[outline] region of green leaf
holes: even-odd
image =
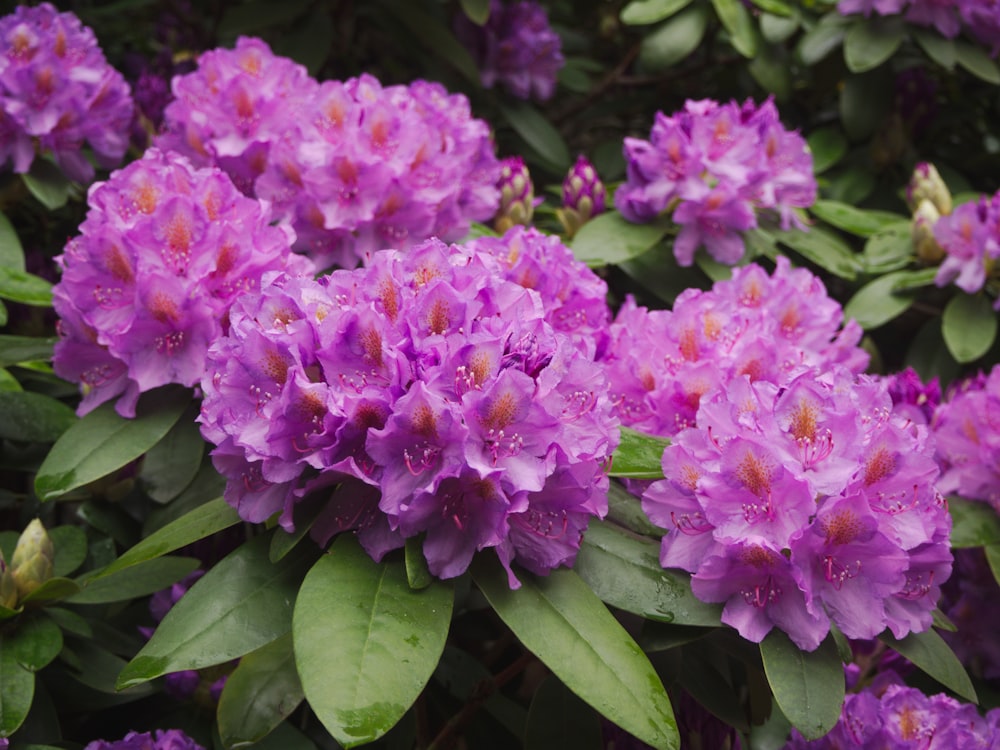
[[[589,710],[588,706],[554,676],[550,675],[538,687],[532,699],[528,715],[524,745],[524,750],[602,750],[603,746],[600,720],[596,714]]]
[[[279,4],[266,0],[257,0],[251,2],[223,6],[225,11],[219,23],[218,33],[222,36],[234,38],[241,34],[246,34],[272,28],[281,25],[289,24],[305,12],[311,4],[309,0],[285,0]]]
[[[471,567],[473,578],[497,613],[525,646],[539,658],[572,691],[611,721],[643,741],[663,750],[678,750],[679,739],[670,701],[659,678],[644,653],[581,578],[571,570],[560,569],[541,579],[523,575],[520,589],[510,590],[505,570],[495,559],[481,554]]]
[[[21,336],[0,335],[0,368],[31,361],[50,361],[56,338],[40,338]]]
[[[845,693],[843,667],[832,635],[827,637],[814,652],[805,652],[799,649],[784,632],[774,628],[759,645],[766,675],[776,700],[783,713],[807,740],[815,740],[827,733],[839,720]]]
[[[9,737],[24,722],[33,701],[35,681],[35,675],[17,662],[15,650],[11,647],[9,635],[0,635],[0,738]]]
[[[878,17],[856,21],[847,31],[844,42],[845,61],[849,70],[856,73],[868,71],[880,65],[892,56],[899,47],[906,34],[906,27],[899,19]]]
[[[844,21],[835,14],[825,14],[815,26],[804,34],[797,47],[798,55],[806,66],[813,66],[824,58],[834,49],[842,44],[846,31]]]
[[[403,564],[397,559],[376,563],[363,551],[353,535],[340,535],[329,552],[314,565],[303,582],[295,608],[293,632],[297,668],[308,704],[334,738],[347,748],[375,740],[395,725],[422,691],[441,656],[450,623],[454,593],[451,585],[439,581],[418,592],[409,586]]]
[[[841,124],[847,136],[854,141],[869,139],[882,124],[890,103],[893,99],[894,81],[886,66],[863,74],[847,76],[840,88],[839,107]],[[866,176],[871,177],[871,167],[866,166],[862,169]],[[841,198],[844,202],[853,203],[854,199]]]
[[[969,500],[951,495],[948,499],[948,508],[952,519],[951,546],[957,549],[979,547],[1000,544],[1000,517],[990,505],[983,501]]]
[[[898,270],[907,267],[913,259],[914,252],[911,225],[910,221],[904,221],[897,224],[891,224],[871,235],[865,245],[862,255],[862,260],[866,273],[876,275]]]
[[[40,614],[21,618],[14,630],[5,634],[3,648],[11,650],[14,660],[21,666],[31,672],[36,672],[49,664],[60,652],[63,646],[63,638],[61,629],[54,621]]]
[[[640,432],[624,426],[621,429],[621,440],[613,455],[611,468],[609,472],[610,476],[640,479],[656,479],[664,477],[661,463],[664,450],[670,443],[669,439]]]
[[[61,629],[67,633],[78,636],[83,639],[90,639],[94,637],[93,629],[85,618],[71,610],[59,607],[50,606],[45,608],[45,614],[54,621]]]
[[[434,580],[422,551],[423,541],[422,537],[411,537],[406,540],[404,550],[404,560],[408,583],[411,588],[419,590],[428,587]]]
[[[969,363],[983,356],[991,347],[996,337],[998,321],[990,300],[983,294],[966,294],[961,292],[952,297],[944,309],[942,317],[942,334],[948,349],[959,363]]]
[[[709,13],[707,7],[701,4],[696,4],[680,12],[645,36],[641,43],[638,61],[643,68],[655,73],[670,67],[689,56],[700,44],[707,26]]]
[[[930,267],[911,271],[906,271],[902,272],[897,275],[897,280],[893,288],[895,293],[899,294],[920,289],[934,285],[938,269],[934,267]]]
[[[571,247],[576,258],[592,267],[617,264],[640,256],[651,248],[663,238],[669,226],[665,220],[647,224],[635,224],[627,221],[617,211],[608,211],[595,217],[583,225],[572,240]]]
[[[955,40],[943,37],[936,33],[922,29],[915,28],[910,31],[919,45],[932,60],[949,71],[953,70],[957,60]]]
[[[190,557],[165,557],[146,561],[113,574],[81,580],[83,587],[81,591],[67,600],[75,604],[97,604],[123,601],[142,596],[146,596],[166,588],[179,581],[199,567],[201,561]]]
[[[0,391],[21,391],[23,388],[18,380],[6,369],[0,369]]]
[[[760,31],[765,40],[773,45],[782,44],[792,37],[800,28],[801,22],[797,14],[792,13],[784,14],[772,12],[764,12],[759,16]]]
[[[794,16],[796,12],[795,7],[781,0],[752,0],[752,4],[766,13],[764,15],[768,14],[780,17],[787,17]]]
[[[394,18],[398,19],[411,33],[410,40],[422,45],[431,54],[447,62],[473,85],[481,86],[480,75],[476,64],[469,52],[458,40],[445,24],[433,16],[421,10],[419,5],[408,0],[390,0],[385,5]]]
[[[986,559],[995,580],[1000,584],[1000,544],[989,544],[983,548]]]
[[[678,683],[699,703],[727,724],[742,732],[749,731],[746,708],[733,688],[730,665],[727,657],[714,642],[697,640],[675,654],[680,658],[680,668],[678,672]]]
[[[40,468],[35,480],[35,492],[42,501],[50,500],[105,476],[140,456],[162,439],[177,421],[190,401],[190,391],[167,386],[145,394],[140,398],[135,419],[126,419],[117,414],[112,403],[104,403],[71,426],[55,444]]]
[[[616,524],[637,534],[653,538],[661,538],[666,530],[652,524],[641,508],[640,499],[626,490],[618,481],[611,481],[609,487],[608,496],[609,506],[608,519]]]
[[[63,525],[52,528],[48,532],[54,548],[53,575],[57,577],[67,576],[75,571],[85,560],[88,552],[88,545],[85,531],[78,526],[70,525]]]
[[[477,25],[482,26],[489,20],[490,12],[490,4],[489,0],[460,0],[461,7],[466,16]]]
[[[890,212],[861,209],[841,202],[829,200],[817,200],[810,209],[810,213],[837,228],[861,237],[869,237],[884,229],[888,226],[897,225],[904,225],[909,227],[909,222],[906,217]]]
[[[692,0],[632,0],[622,10],[619,17],[623,24],[632,26],[653,24],[666,19],[691,4]]]
[[[638,538],[606,522],[591,522],[580,546],[574,569],[601,600],[614,607],[643,616],[647,619],[670,623],[708,627],[719,627],[721,620],[722,606],[703,603],[691,594],[690,575],[670,569],[664,569],[659,562],[660,545],[658,541]]]
[[[930,676],[965,699],[974,703],[978,702],[976,692],[966,671],[954,653],[937,632],[933,630],[928,630],[921,633],[911,633],[901,640],[897,640],[888,630],[879,636],[881,640]]]
[[[980,79],[995,85],[1000,84],[1000,68],[997,64],[981,47],[966,42],[956,41],[955,46],[956,59],[959,65]]]
[[[52,307],[52,284],[46,280],[22,270],[0,266],[0,298],[33,306]]]
[[[746,7],[738,0],[711,0],[717,16],[719,20],[730,36],[730,41],[736,51],[744,57],[752,59],[757,53],[758,48],[756,27]]]
[[[847,244],[833,233],[821,228],[814,227],[807,231],[797,230],[784,231],[775,235],[778,242],[792,249],[813,263],[841,278],[848,280],[854,280],[862,267],[856,255]]]
[[[117,686],[123,688],[142,683],[171,672],[220,664],[244,655],[282,636],[291,629],[292,611],[299,583],[313,558],[299,550],[273,565],[266,556],[270,538],[263,534],[246,543],[210,569],[168,612],[149,641],[119,675]]]
[[[915,295],[908,293],[899,293],[895,291],[896,285],[906,272],[894,272],[877,278],[859,289],[844,307],[844,319],[854,319],[866,330],[874,329],[894,319],[907,310],[913,303]]]
[[[785,101],[791,95],[793,83],[787,55],[781,47],[769,46],[756,54],[748,66],[748,70],[756,81],[765,89],[774,94],[778,101]]]
[[[62,577],[52,577],[21,600],[21,604],[36,603],[43,603],[60,600],[72,596],[80,590],[80,586],[73,580]]]
[[[177,497],[193,479],[201,466],[205,443],[201,437],[198,425],[195,420],[198,413],[197,404],[191,404],[184,415],[177,421],[164,438],[155,444],[145,455],[139,475],[147,494],[157,502],[165,503]]]
[[[16,230],[4,214],[0,212],[0,267],[21,271],[25,271],[25,258],[22,246]]]
[[[0,422],[0,439],[5,439],[39,443],[54,442],[77,421],[74,411],[64,403],[43,394],[29,391],[0,391],[0,412],[4,417]]]
[[[58,209],[65,205],[70,197],[75,191],[74,185],[56,164],[46,159],[36,159],[32,162],[29,172],[21,175],[24,183],[32,195],[50,211]]]
[[[515,131],[532,148],[562,170],[568,170],[572,164],[568,147],[558,130],[533,106],[525,101],[514,104],[499,106],[502,115]]]
[[[217,714],[219,730],[225,748],[257,742],[266,736],[300,704],[304,696],[296,669],[291,632],[245,656],[228,678],[219,700]]]
[[[828,127],[813,131],[806,140],[813,157],[813,169],[815,174],[819,174],[839,162],[847,152],[848,145],[846,139],[838,128]]]

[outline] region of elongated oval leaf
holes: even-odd
[[[1000,83],[1000,68],[994,60],[980,47],[966,42],[956,41],[955,46],[955,51],[958,64],[980,79],[995,85]]]
[[[5,299],[29,305],[51,307],[52,301],[51,283],[40,277],[18,269],[0,266],[0,297]]]
[[[887,19],[877,18],[860,20],[852,25],[847,31],[844,42],[844,51],[847,67],[853,72],[858,73],[873,69],[887,60],[899,47],[905,36],[905,26],[896,19]]]
[[[135,419],[126,419],[117,414],[112,403],[105,403],[79,420],[60,437],[44,461],[35,479],[35,492],[41,500],[50,500],[105,476],[140,456],[156,444],[177,421],[190,401],[189,390],[168,386],[146,394],[140,399]]]
[[[0,391],[0,412],[4,417],[0,422],[0,438],[32,442],[54,442],[78,420],[72,409],[63,403],[43,394],[29,391]]]
[[[958,293],[947,303],[942,316],[942,335],[949,350],[959,363],[967,363],[976,360],[987,352],[996,338],[998,322],[991,303],[984,294],[970,294]]]
[[[697,4],[684,10],[668,20],[646,36],[641,44],[638,60],[643,67],[654,72],[668,68],[690,55],[700,44],[707,26],[709,13],[705,5]]]
[[[34,673],[46,666],[61,652],[63,644],[62,630],[54,621],[41,614],[35,614],[21,619],[13,630],[4,635],[4,648],[10,648],[18,665]]]
[[[0,367],[7,367],[11,365],[34,361],[46,361],[51,360],[55,338],[39,338],[23,336],[0,335]]]
[[[920,29],[913,29],[911,33],[925,53],[935,62],[950,71],[954,68],[957,58],[955,44],[955,40],[946,38],[934,32]]]
[[[670,702],[659,678],[644,653],[581,578],[571,570],[555,570],[546,578],[523,577],[520,589],[510,590],[505,572],[495,559],[482,555],[472,565],[473,578],[498,614],[523,644],[554,672],[573,692],[614,723],[645,742],[663,750],[678,750],[679,738]]]
[[[690,575],[663,568],[659,562],[659,542],[637,538],[608,523],[591,522],[583,540],[574,567],[577,573],[603,601],[614,607],[643,616],[648,619],[687,625],[718,627],[721,622],[722,606],[700,602],[690,591]]]
[[[664,477],[661,463],[664,450],[670,443],[669,439],[643,433],[622,426],[620,443],[614,453],[610,472],[611,476],[641,479],[656,479]]]
[[[303,582],[295,608],[293,632],[296,665],[309,706],[336,740],[348,748],[377,739],[397,723],[423,689],[439,660],[449,628],[454,593],[451,585],[438,581],[419,591],[410,588],[403,563],[399,559],[374,563],[352,535],[341,535],[326,554],[313,566]]]
[[[957,549],[1000,544],[1000,518],[990,505],[984,502],[965,499],[953,496],[948,498],[948,507],[952,520],[952,530],[950,540],[952,547]]]
[[[21,271],[25,271],[25,258],[22,245],[16,231],[13,226],[4,214],[0,212],[0,266]]]
[[[711,0],[717,16],[729,35],[731,43],[738,53],[747,58],[753,58],[757,53],[758,43],[756,27],[746,7],[738,0]]]
[[[568,170],[571,164],[570,152],[563,138],[555,127],[534,107],[525,102],[501,106],[501,112],[506,120],[528,145],[554,165],[562,170]]]
[[[836,201],[824,200],[818,200],[809,210],[814,215],[833,226],[861,237],[868,237],[889,226],[903,223],[910,224],[906,217],[890,212],[859,209],[853,206]]]
[[[124,601],[141,596],[150,595],[179,581],[199,567],[200,563],[196,558],[186,557],[169,557],[149,560],[113,574],[85,580],[81,591],[68,599],[71,603],[82,604],[94,604]]]
[[[861,267],[858,259],[849,246],[834,233],[815,227],[807,231],[793,230],[777,233],[775,236],[778,242],[790,248],[815,264],[841,278],[848,280],[854,280]]]
[[[662,239],[667,231],[668,225],[665,221],[646,224],[634,224],[627,221],[617,211],[606,211],[584,224],[574,237],[571,245],[575,258],[591,266],[600,266],[620,263],[642,255]]]
[[[797,47],[798,54],[804,64],[808,66],[814,65],[825,57],[834,49],[842,44],[846,33],[845,24],[834,14],[826,14],[817,25],[804,34]]]
[[[49,210],[55,210],[65,205],[70,197],[75,191],[73,184],[56,164],[46,159],[36,159],[32,162],[29,172],[21,175],[23,182],[33,196]]]
[[[192,403],[184,414],[164,437],[145,454],[139,476],[148,495],[159,503],[166,503],[178,496],[194,478],[201,466],[205,443],[201,437],[196,419],[198,412],[197,404]]]
[[[808,136],[807,141],[813,157],[813,168],[815,174],[820,174],[840,161],[847,152],[848,144],[846,139],[839,129],[827,127],[815,131]]]
[[[86,559],[88,548],[86,534],[82,528],[72,525],[65,525],[52,528],[48,532],[54,548],[53,571],[53,576],[64,577],[74,572]]]
[[[932,629],[919,633],[911,633],[901,640],[897,639],[888,631],[879,636],[880,639],[927,674],[962,697],[974,703],[978,702],[977,694],[967,673],[954,653],[937,632]]]
[[[888,322],[904,312],[913,304],[914,294],[899,294],[894,292],[895,286],[904,272],[897,272],[884,275],[870,282],[857,291],[844,307],[845,319],[855,319],[865,330],[871,330]]]
[[[212,568],[170,610],[159,625],[150,640],[120,674],[117,683],[119,689],[136,685],[170,672],[200,668],[226,662],[255,650],[290,631],[292,618],[292,610],[299,584],[313,557],[299,550],[274,565],[270,562],[267,553],[270,537],[263,534],[243,545]]]
[[[867,241],[862,256],[862,261],[867,272],[874,275],[887,273],[905,268],[912,262],[914,254],[911,226],[909,220],[887,226],[871,235]]]
[[[291,632],[253,652],[245,655],[227,680],[219,701],[217,715],[220,734],[225,748],[257,742],[268,734],[300,704],[304,697],[295,664]]]
[[[35,677],[33,673],[18,663],[14,650],[10,645],[6,636],[0,636],[0,738],[9,737],[23,722],[32,704],[34,695]]]
[[[619,17],[622,23],[626,25],[648,25],[664,20],[691,4],[692,0],[632,0],[622,10]]]
[[[490,4],[489,0],[461,0],[461,7],[468,18],[478,25],[482,26],[488,21],[490,14]]]
[[[759,643],[766,676],[776,700],[783,713],[807,740],[817,739],[827,733],[838,722],[845,694],[844,671],[833,636],[828,636],[814,652],[802,652],[784,632],[775,628]]]

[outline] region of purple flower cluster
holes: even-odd
[[[462,13],[456,17],[455,26],[456,34],[470,51],[480,71],[482,84],[488,89],[499,83],[515,97],[526,100],[532,97],[542,100],[550,99],[555,90],[558,73],[564,64],[561,39],[551,27],[546,10],[538,3],[525,0],[506,5],[498,0],[491,0],[489,17],[485,25],[479,27]]]
[[[225,331],[229,307],[240,294],[258,289],[263,273],[284,270],[307,273],[313,268],[307,259],[289,254],[294,235],[289,228],[273,226],[267,205],[242,195],[218,169],[194,169],[184,157],[151,149],[142,158],[90,188],[88,199],[90,209],[78,235],[70,240],[57,260],[64,273],[53,289],[54,307],[60,318],[53,365],[60,377],[80,383],[84,396],[77,413],[85,414],[100,404],[121,395],[115,408],[124,416],[133,416],[139,394],[170,382],[192,387],[201,380],[208,345]]]
[[[753,102],[720,104],[711,100],[687,101],[683,110],[671,117],[657,112],[649,141],[626,137],[623,150],[627,163],[627,180],[615,193],[615,205],[628,221],[646,223],[667,212],[681,228],[674,245],[674,253],[680,265],[691,265],[696,250],[702,245],[717,261],[730,265],[737,263],[745,253],[741,233],[758,226],[760,211],[777,212],[783,230],[793,225],[803,228],[794,211],[814,204],[817,189],[812,170],[812,158],[804,139],[798,133],[784,129],[771,98],[758,107]]]
[[[28,172],[37,150],[49,153],[69,177],[80,182],[89,182],[94,176],[93,167],[80,150],[85,141],[89,144],[99,164],[107,169],[117,165],[127,149],[133,106],[128,85],[122,75],[108,64],[91,29],[82,25],[76,16],[68,12],[60,13],[48,2],[35,7],[19,6],[13,14],[0,18],[0,167],[10,160],[16,173]]]
[[[279,275],[257,295],[245,295],[232,307],[230,332],[210,349],[201,416],[202,434],[214,445],[214,466],[228,479],[225,496],[246,521],[261,522],[277,514],[284,529],[294,528],[294,506],[315,490],[326,494],[325,507],[310,533],[323,545],[336,533],[352,529],[376,560],[408,538],[424,533],[423,551],[432,574],[446,579],[463,573],[477,550],[493,547],[508,570],[513,560],[536,574],[573,561],[590,517],[605,513],[607,481],[604,467],[619,438],[603,371],[590,356],[594,346],[578,344],[547,321],[576,321],[575,300],[547,298],[566,289],[534,275],[543,267],[538,259],[521,259],[521,254],[554,249],[525,230],[513,230],[505,250],[485,241],[481,250],[429,240],[407,252],[388,250],[373,254],[367,267],[336,272],[316,280]]]
[[[1000,255],[1000,192],[991,198],[983,196],[976,200],[958,205],[951,213],[940,217],[933,224],[933,238],[946,255],[935,278],[935,285],[944,286],[952,282],[966,293],[975,293],[984,287],[987,275],[987,267],[991,267]]]
[[[124,738],[115,741],[97,740],[89,743],[83,750],[204,750],[204,748],[181,730],[175,729],[168,729],[142,733],[133,731],[128,733]]]
[[[844,15],[863,14],[867,17],[873,13],[884,16],[902,14],[907,21],[920,26],[933,27],[942,35],[948,38],[954,38],[964,31],[991,48],[991,53],[995,56],[1000,48],[1000,9],[994,0],[838,0],[838,11]]]
[[[407,86],[384,87],[369,74],[346,81],[315,82],[301,66],[275,54],[259,39],[240,38],[235,50],[217,49],[203,55],[195,72],[173,79],[174,100],[165,111],[165,131],[156,144],[186,154],[197,164],[214,164],[225,170],[245,193],[273,202],[276,214],[296,228],[297,249],[310,255],[321,268],[335,265],[351,269],[372,252],[385,248],[405,249],[433,235],[450,242],[466,235],[471,221],[486,221],[495,214],[499,200],[499,168],[487,123],[472,117],[468,100],[463,95],[450,95],[441,85],[419,80]]]
[[[844,748],[863,750],[908,750],[918,748],[961,748],[965,750],[991,750],[1000,744],[1000,709],[993,709],[982,717],[974,705],[960,702],[942,693],[931,696],[897,682],[885,686],[880,684],[877,689],[870,688],[847,695],[838,724],[823,738],[808,742],[795,729],[783,750],[838,750]]]
[[[839,303],[829,297],[820,279],[805,269],[793,269],[787,259],[780,255],[773,275],[754,263],[734,270],[731,280],[717,282],[710,292],[690,288],[677,297],[672,311],[640,309],[630,298],[621,308],[610,330],[611,341],[603,358],[611,383],[612,398],[624,425],[653,434],[671,436],[683,429],[694,425],[702,395],[719,390],[742,376],[783,385],[804,368],[828,368],[840,364],[857,373],[867,367],[868,355],[857,346],[863,331],[853,319],[841,328],[843,313]]]

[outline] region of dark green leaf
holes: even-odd
[[[847,136],[854,140],[863,140],[869,138],[883,122],[885,115],[892,100],[894,81],[886,66],[863,74],[847,76],[840,90],[839,106],[841,123]],[[841,201],[852,203],[856,201],[841,197]],[[871,172],[870,167],[864,167],[866,174]]]
[[[1000,544],[989,544],[983,548],[987,562],[996,581],[1000,584]]]
[[[187,557],[165,557],[146,561],[112,574],[83,580],[83,589],[68,599],[73,604],[92,604],[116,602],[149,595],[166,588],[179,581],[199,567],[200,563],[198,559]]]
[[[226,487],[226,480],[214,467],[211,461],[203,459],[202,465],[196,475],[179,496],[166,505],[152,509],[143,524],[142,536],[151,536],[162,528],[223,495]]]
[[[724,722],[742,732],[749,731],[745,709],[732,686],[730,671],[727,657],[714,643],[698,640],[679,652],[681,663],[678,678],[679,684],[699,703]]]
[[[6,439],[30,442],[54,442],[78,420],[72,409],[63,403],[43,394],[27,391],[0,391],[0,412],[4,417],[0,422],[0,439]]]
[[[408,582],[411,588],[419,590],[428,587],[434,580],[422,551],[422,537],[411,537],[406,540],[404,551],[405,568]]]
[[[125,660],[100,646],[93,639],[78,643],[74,643],[73,652],[78,662],[78,673],[73,676],[83,684],[101,693],[117,696],[126,702],[155,693],[158,689],[152,684],[136,685],[125,690],[119,690],[116,686],[116,679],[126,665]]]
[[[603,746],[600,720],[584,702],[554,676],[550,674],[535,691],[528,715],[524,746],[525,750],[602,750]]]
[[[148,495],[159,503],[166,503],[178,496],[192,480],[200,468],[205,445],[195,419],[198,413],[197,405],[192,404],[185,413],[162,439],[145,454],[139,476]]]
[[[875,177],[869,168],[857,166],[849,166],[842,168],[836,168],[821,179],[822,194],[832,200],[853,204],[858,204],[865,200],[873,191],[876,185]]]
[[[955,40],[943,37],[934,32],[921,29],[912,29],[911,33],[924,51],[934,62],[950,71],[954,68],[957,58]]]
[[[464,702],[474,695],[481,695],[482,685],[488,685],[493,680],[493,676],[485,666],[466,652],[454,646],[446,645],[433,676],[433,681],[441,685],[456,699]],[[515,737],[520,738],[524,736],[527,719],[527,710],[514,700],[497,691],[488,696],[483,704],[485,710]]]
[[[771,46],[759,51],[750,62],[748,69],[754,79],[766,90],[774,94],[778,101],[784,101],[791,95],[793,82],[787,54],[782,48]]]
[[[4,214],[0,212],[0,267],[21,271],[25,271],[25,259],[22,245],[15,229]]]
[[[685,625],[712,627],[720,625],[722,611],[721,606],[700,602],[691,592],[689,574],[671,569],[664,569],[659,562],[660,543],[651,540],[638,538],[608,523],[591,522],[582,542],[574,568],[577,573],[602,600],[612,606],[654,620]]]
[[[45,614],[55,622],[62,630],[66,632],[84,639],[89,639],[93,637],[93,630],[89,623],[85,619],[75,612],[64,608],[50,606],[45,608]]]
[[[190,391],[168,386],[146,394],[140,398],[135,419],[126,419],[117,414],[112,403],[106,403],[89,413],[70,427],[55,444],[40,468],[35,480],[35,492],[41,500],[50,500],[105,476],[140,456],[155,445],[177,421],[190,401]]]
[[[824,200],[817,200],[809,210],[812,214],[835,227],[861,237],[869,237],[889,226],[896,225],[904,225],[909,228],[909,220],[901,215],[889,212],[860,209],[850,205],[836,201]]]
[[[758,40],[757,30],[748,10],[739,0],[711,0],[717,16],[729,35],[731,43],[738,53],[747,58],[752,58],[757,54]]]
[[[510,590],[506,573],[495,559],[482,554],[472,565],[473,578],[498,614],[527,648],[537,656],[577,695],[610,720],[646,743],[665,750],[677,750],[679,739],[670,701],[659,678],[643,652],[581,578],[571,570],[555,570],[546,578],[523,576],[520,589]]]
[[[942,630],[953,633],[957,632],[958,628],[939,608],[935,608],[932,612],[932,619],[933,627]],[[847,653],[850,653],[849,648]]]
[[[914,300],[914,295],[909,293],[898,293],[894,291],[896,285],[906,272],[901,271],[884,275],[870,282],[857,291],[844,307],[845,319],[855,319],[866,330],[874,329],[888,322],[909,309]]]
[[[17,662],[15,651],[10,646],[7,636],[0,636],[0,738],[10,736],[23,722],[31,706],[34,694],[35,678],[34,674]]]
[[[967,294],[959,292],[950,300],[943,311],[942,320],[942,335],[949,350],[959,363],[969,363],[984,355],[991,347],[997,335],[997,313],[993,310],[991,301],[983,294]]]
[[[966,671],[954,653],[937,632],[928,630],[921,633],[911,633],[901,640],[897,640],[888,630],[878,637],[884,642],[927,674],[965,699],[974,703],[978,702],[976,692]]]
[[[448,27],[432,16],[421,10],[419,5],[408,0],[391,0],[385,3],[390,12],[411,32],[411,40],[423,45],[427,51],[449,63],[472,84],[477,86],[481,85],[479,72],[475,62],[467,50],[455,37]]]
[[[620,21],[626,25],[646,25],[656,23],[670,17],[687,6],[691,4],[692,0],[632,0],[622,10],[620,14]]]
[[[776,238],[779,243],[787,246],[815,264],[841,278],[849,280],[855,279],[861,267],[856,255],[849,246],[833,233],[813,226],[809,231],[793,230],[777,233]]]
[[[812,132],[806,140],[813,155],[813,168],[815,174],[819,174],[840,161],[847,152],[847,140],[837,128],[827,127]]]
[[[652,653],[667,651],[688,644],[706,637],[712,633],[717,632],[717,628],[698,627],[646,621],[643,625],[637,641],[645,652]]]
[[[62,631],[54,621],[40,614],[35,614],[21,619],[14,630],[4,635],[3,648],[11,650],[14,660],[22,667],[32,672],[36,672],[49,664],[59,653],[63,646]]]
[[[482,26],[489,20],[490,12],[490,4],[489,0],[461,0],[460,4],[466,16],[476,24]]]
[[[306,67],[310,75],[315,78],[330,55],[335,36],[332,20],[328,11],[321,7],[314,7],[309,14],[299,19],[292,31],[275,42],[274,52],[290,57]]]
[[[907,221],[887,226],[871,235],[865,245],[862,255],[862,262],[867,273],[874,274],[881,274],[902,269],[909,265],[913,259],[914,250],[912,239],[911,223]]]
[[[571,165],[571,159],[568,147],[558,131],[535,107],[525,102],[501,106],[500,110],[506,120],[528,145],[563,171],[568,170]]]
[[[309,705],[330,733],[347,748],[378,739],[396,724],[420,693],[433,672],[442,651],[450,622],[454,592],[449,584],[439,581],[419,591],[409,587],[403,565],[399,560],[376,563],[362,549],[353,535],[340,535],[329,552],[316,563],[303,581],[294,613],[295,661]]]
[[[120,688],[136,685],[170,672],[200,668],[226,662],[255,650],[290,631],[292,611],[300,581],[313,558],[299,550],[276,564],[269,562],[267,551],[270,537],[263,535],[253,539],[223,559],[198,580],[167,614],[157,628],[152,638],[120,674],[117,683]]]
[[[800,18],[795,14],[791,13],[787,15],[770,12],[764,12],[759,16],[760,31],[765,40],[771,44],[775,45],[784,43],[796,33],[800,26]]]
[[[700,270],[692,267],[682,267],[678,265],[669,242],[659,242],[645,252],[634,258],[617,264],[632,280],[665,302],[670,303],[687,288],[707,288],[708,281]],[[746,234],[747,245],[753,246],[750,238],[755,230]]]
[[[226,748],[257,742],[267,735],[299,705],[304,697],[295,664],[291,632],[253,652],[245,655],[227,680],[219,701],[217,715],[220,735]]]
[[[44,279],[28,272],[0,265],[0,298],[29,305],[48,307],[52,306],[52,284]]]
[[[815,651],[805,652],[799,649],[784,632],[774,628],[759,645],[767,678],[775,698],[783,713],[808,741],[817,739],[827,733],[839,720],[845,693],[844,672],[833,636],[828,636]]]
[[[48,532],[54,548],[53,575],[59,577],[67,576],[75,571],[86,559],[88,548],[87,540],[85,531],[78,526],[70,525],[64,525],[52,528]]]
[[[635,224],[627,221],[617,211],[607,211],[588,221],[574,236],[571,247],[576,258],[592,267],[616,264],[635,258],[646,252],[662,239],[668,228],[666,220],[647,224]]]
[[[982,501],[964,499],[952,495],[948,500],[948,508],[952,519],[951,546],[956,549],[978,547],[1000,544],[1000,517],[990,505]]]
[[[611,481],[608,494],[609,506],[608,518],[615,523],[637,534],[654,538],[661,538],[665,531],[651,523],[648,518],[642,510],[639,498],[627,491],[624,486],[616,481]]]
[[[987,82],[995,85],[1000,84],[1000,68],[997,64],[980,46],[956,40],[955,45],[956,58],[959,65],[977,77]]]
[[[272,28],[279,25],[289,24],[305,12],[311,5],[310,0],[287,0],[277,3],[266,0],[254,0],[246,3],[226,5],[219,27],[218,32],[221,36],[235,39],[238,35],[250,33]]]
[[[39,338],[19,336],[0,335],[0,366],[5,367],[31,361],[46,361],[51,360],[53,347],[56,342],[56,338]]]
[[[906,34],[906,27],[898,18],[878,18],[860,19],[847,30],[844,42],[844,53],[847,66],[852,72],[859,73],[870,70],[882,64],[898,49]]]
[[[80,590],[80,586],[73,580],[61,577],[52,577],[20,601],[24,604],[57,601],[72,596]]]
[[[69,180],[57,165],[46,159],[36,159],[32,162],[29,172],[21,175],[24,183],[32,195],[50,211],[58,209],[65,205],[74,191],[73,183]]]
[[[825,14],[817,25],[804,34],[798,45],[797,50],[799,56],[805,65],[812,66],[824,58],[834,49],[842,44],[846,31],[844,22],[834,14]]]
[[[639,432],[627,427],[621,427],[621,440],[613,455],[611,468],[609,472],[610,476],[638,479],[657,479],[663,477],[661,462],[664,450],[670,443],[669,439]]]
[[[657,72],[670,67],[690,55],[700,44],[707,26],[709,14],[706,5],[696,4],[675,15],[650,33],[642,40],[638,60],[642,67],[653,72]]]

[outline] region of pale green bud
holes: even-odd
[[[920,201],[914,213],[912,228],[912,239],[915,253],[922,262],[929,265],[939,264],[945,254],[934,236],[934,226],[940,218],[940,214],[934,203],[928,198]]]
[[[18,540],[10,565],[20,598],[27,596],[52,577],[53,571],[54,549],[52,542],[43,524],[36,518],[29,523]]]
[[[911,211],[915,212],[923,200],[927,200],[932,203],[940,215],[949,215],[952,210],[952,198],[949,190],[934,165],[927,162],[917,164],[907,187],[907,203]]]

